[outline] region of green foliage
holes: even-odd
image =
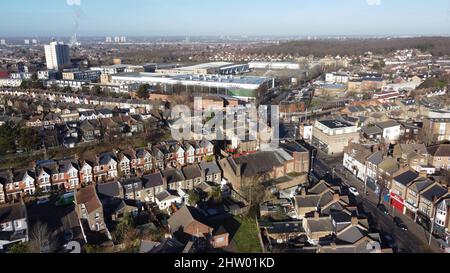
[[[131,231],[134,227],[134,222],[133,218],[131,214],[126,214],[117,225],[113,233],[112,232],[112,237],[115,244],[121,244],[126,238],[127,233]]]
[[[147,99],[148,97],[148,90],[150,87],[150,85],[146,84],[144,84],[140,86],[136,94],[138,98],[143,99]]]
[[[16,243],[9,249],[8,253],[15,254],[30,253],[30,246],[26,243]]]
[[[432,78],[430,78],[426,80],[417,88],[420,89],[439,88],[443,88],[447,87],[448,83],[449,82],[444,79]]]
[[[99,86],[95,86],[93,91],[94,95],[101,95],[102,91],[100,87]]]
[[[221,203],[223,199],[221,189],[218,187],[216,187],[216,189],[215,187],[211,193],[210,197],[213,202],[216,203]]]
[[[85,253],[92,254],[99,253],[103,253],[103,251],[102,247],[96,245],[86,244],[85,246],[84,244],[83,251]]]
[[[69,86],[65,86],[62,91],[65,93],[72,93],[72,88]]]
[[[17,134],[17,128],[12,122],[8,122],[1,126],[0,127],[0,154],[5,154],[7,151],[11,151],[15,149],[15,141]]]
[[[196,191],[192,191],[189,194],[189,196],[188,200],[189,204],[194,205],[196,205],[199,201],[200,203],[201,198],[198,192]]]
[[[39,148],[40,144],[39,131],[38,133],[35,129],[29,128],[22,128],[24,129],[20,129],[18,137],[18,146],[28,151]]]

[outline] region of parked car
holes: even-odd
[[[394,220],[395,224],[401,229],[405,231],[409,230],[408,229],[408,228],[401,218],[397,217],[395,217]]]
[[[41,205],[46,204],[50,202],[50,199],[47,197],[41,197],[43,198],[39,198],[37,201],[37,205]]]
[[[380,211],[386,215],[389,215],[389,211],[388,210],[385,206],[386,205],[381,204],[376,207],[380,210]]]
[[[68,243],[69,242],[73,240],[74,235],[72,231],[73,230],[67,229],[69,230],[65,230],[64,233],[64,241]]]
[[[350,187],[349,189],[350,193],[354,195],[355,196],[359,196],[359,193],[357,189],[355,188],[357,187]]]

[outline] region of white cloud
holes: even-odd
[[[80,6],[81,4],[81,0],[66,0],[67,4],[70,6],[75,6],[73,5],[77,6]]]
[[[366,0],[367,4],[370,6],[380,6],[381,4],[381,0]]]

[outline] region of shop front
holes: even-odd
[[[396,194],[392,192],[391,191],[390,198],[390,205],[394,208],[400,213],[403,214],[404,212],[405,207],[403,198],[402,198]]]
[[[418,209],[415,205],[416,204],[411,204],[410,202],[406,201],[404,202],[405,208],[405,215],[411,219],[414,220],[416,219],[416,217]]]

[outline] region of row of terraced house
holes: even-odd
[[[169,168],[175,168],[214,159],[214,145],[208,141],[186,141],[182,143],[176,142],[168,142],[146,148],[135,149],[131,148],[124,150],[102,153],[98,155],[60,160],[46,160],[34,162],[32,167],[20,170],[10,169],[0,171],[0,203],[8,202],[39,193],[48,193],[54,191],[72,191],[78,189],[83,184],[85,185],[113,181],[121,177],[129,177],[151,173]]]

